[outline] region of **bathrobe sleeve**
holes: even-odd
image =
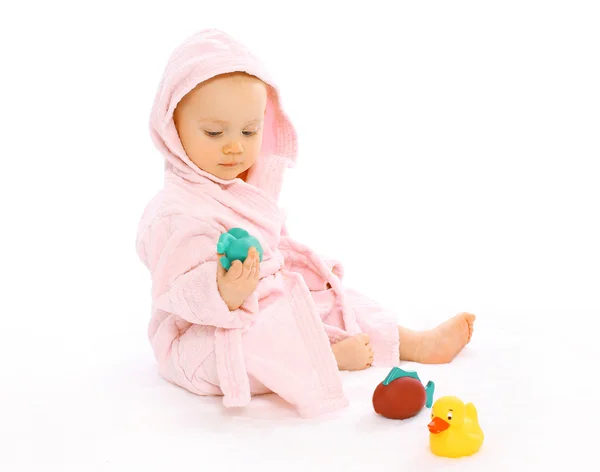
[[[228,329],[245,328],[250,324],[252,318],[258,311],[258,301],[256,295],[252,293],[238,309],[230,311],[219,292],[217,284],[217,254],[216,247],[220,234],[218,230],[199,220],[181,215],[172,215],[156,219],[138,238],[138,253],[152,273],[152,298],[154,307],[176,315],[191,323]]]

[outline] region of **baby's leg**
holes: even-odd
[[[392,366],[397,364],[399,360],[405,360],[428,364],[435,364],[448,363],[461,351],[471,338],[475,316],[468,313],[462,313],[450,319],[433,329],[425,331],[413,331],[398,325],[397,315],[387,310],[377,303],[354,289],[347,289],[346,294],[349,305],[353,308],[360,328],[369,336],[374,353],[374,361],[373,365]],[[334,306],[328,316],[323,317],[324,322],[339,326],[342,324],[341,310]]]
[[[164,316],[155,323],[151,323],[149,335],[161,376],[170,382],[198,395],[222,395],[218,382],[214,357],[214,344],[215,328],[207,326],[193,325],[173,315],[162,312]]]
[[[461,313],[446,321],[435,328],[425,331],[415,331],[399,326],[398,331],[400,343],[400,359],[427,364],[441,364],[451,362],[456,356],[470,341],[473,331],[473,324],[475,320],[475,315],[468,313]]]
[[[274,392],[297,408],[301,416],[314,417],[341,409],[348,405],[328,337],[323,330],[322,322],[315,314],[315,309],[307,289],[292,279],[289,284],[285,297],[274,297],[270,305],[262,307],[252,327],[242,336],[246,367],[250,382],[251,395]],[[215,351],[215,327],[192,325],[171,314],[165,313],[149,326],[149,335],[162,377],[197,395],[222,395]]]

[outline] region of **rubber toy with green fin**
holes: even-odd
[[[372,399],[373,407],[376,413],[386,418],[396,420],[405,420],[415,416],[422,410],[424,406],[431,408],[433,401],[433,395],[435,386],[432,380],[424,387],[416,371],[404,370],[398,367],[394,367],[383,381],[379,383],[374,391]]]
[[[232,228],[226,233],[221,234],[217,246],[217,254],[224,254],[220,259],[222,266],[227,270],[229,270],[233,261],[238,260],[243,263],[247,258],[250,247],[255,247],[258,252],[261,263],[263,259],[263,249],[259,241],[245,230],[241,228]]]
[[[383,380],[383,385],[388,385],[394,380],[404,377],[408,377],[413,378],[421,382],[421,381],[416,371],[408,370],[404,370],[398,367],[394,367],[389,373],[387,377]],[[428,381],[425,387],[426,401],[425,405],[427,408],[431,408],[433,401],[433,396],[435,388],[435,385],[433,381]]]

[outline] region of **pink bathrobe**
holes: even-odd
[[[396,318],[370,300],[342,286],[343,268],[339,263],[323,258],[288,235],[285,228],[285,217],[277,204],[285,169],[294,164],[297,152],[296,132],[281,106],[279,91],[259,60],[247,49],[219,30],[205,30],[189,38],[171,56],[158,89],[151,115],[150,129],[153,141],[165,158],[165,186],[147,206],[141,219],[137,239],[137,253],[151,274],[152,311],[148,334],[162,377],[198,395],[222,395],[225,407],[242,407],[249,404],[252,394],[274,392],[296,407],[302,417],[312,417],[338,410],[348,404],[330,344],[361,332],[370,335],[376,365],[393,366],[399,361],[399,344]],[[178,101],[199,83],[219,74],[242,70],[258,77],[269,86],[268,101],[261,155],[250,170],[246,182],[239,179],[224,181],[199,169],[186,155],[174,126],[173,113]],[[257,289],[238,310],[230,311],[218,293],[216,245],[220,235],[233,227],[242,227],[259,240],[264,250]]]

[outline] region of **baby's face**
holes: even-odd
[[[224,180],[232,180],[239,176],[243,178],[246,172],[255,162],[260,152],[267,99],[266,85],[258,79],[241,73],[217,77],[199,85],[181,100],[174,113],[174,121],[183,147],[191,161],[204,171]]]

